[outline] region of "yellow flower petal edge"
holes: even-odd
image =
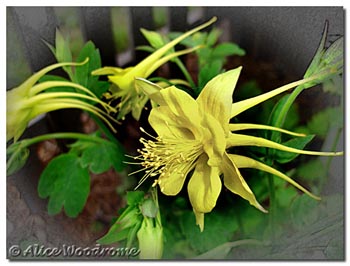
[[[300,185],[292,179],[286,175],[279,171],[274,168],[248,157],[234,154],[229,154],[230,159],[234,162],[238,168],[253,168],[270,173],[271,174],[279,177],[286,181],[311,197],[317,200],[321,200],[321,198],[313,194]]]
[[[302,150],[297,149],[280,144],[260,137],[251,136],[231,133],[227,140],[227,148],[231,147],[240,146],[254,146],[271,148],[289,152],[308,155],[329,156],[338,156],[343,155],[343,152],[322,152]]]
[[[229,124],[229,130],[233,132],[234,131],[247,130],[256,129],[269,130],[276,131],[294,136],[303,137],[307,136],[306,135],[302,133],[293,132],[283,129],[271,126],[265,125],[256,124],[242,123],[238,123],[234,124]]]

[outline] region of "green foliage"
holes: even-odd
[[[23,145],[23,142],[17,142],[12,145],[6,149],[6,156],[7,160],[6,167],[7,175],[11,175],[13,174],[22,168],[25,164],[29,156],[29,150],[26,145]]]
[[[53,159],[41,174],[38,186],[38,191],[41,198],[49,197],[48,210],[48,214],[53,215],[59,213],[63,207],[68,217],[75,217],[80,213],[84,206],[90,190],[90,177],[87,169],[81,165],[79,158],[76,154],[62,154]]]
[[[92,143],[86,148],[82,151],[81,162],[84,167],[89,167],[90,171],[97,174],[102,173],[106,171],[112,167],[118,172],[122,170],[124,166],[122,162],[124,158],[123,149],[112,142],[106,142],[100,143]]]
[[[195,250],[200,253],[206,252],[211,249],[232,239],[233,232],[238,229],[238,225],[234,213],[233,209],[229,208],[223,212],[218,211],[214,210],[212,212],[205,215],[205,230],[201,233],[198,227],[195,223],[195,218],[193,212],[189,211],[183,214],[181,218],[180,223],[181,229],[189,242],[191,248]]]
[[[309,136],[294,138],[282,143],[285,146],[294,148],[299,149],[304,149],[306,145],[312,141],[314,137],[314,135],[309,135]],[[290,162],[300,155],[296,153],[285,152],[285,151],[276,150],[274,154],[274,158],[278,163],[282,164]]]
[[[99,51],[91,41],[88,41],[82,48],[79,53],[77,57],[77,62],[83,62],[87,57],[90,60],[85,64],[74,68],[70,66],[63,67],[67,74],[70,80],[87,88],[92,92],[99,98],[107,91],[109,87],[109,83],[104,81],[99,81],[99,76],[95,76],[91,75],[91,71],[101,68],[101,60]],[[64,38],[58,29],[56,32],[56,38],[55,47],[47,43],[46,43],[56,58],[58,63],[68,62],[72,62],[72,53],[69,46],[69,40]],[[41,81],[48,80],[65,80],[65,79],[54,77],[50,75],[46,75],[47,77],[42,78]],[[80,90],[77,90],[78,93],[85,93]],[[56,92],[60,89],[55,88]]]
[[[314,115],[313,116],[307,124],[309,131],[318,136],[325,138],[328,132],[328,131],[331,127],[338,128],[343,128],[344,124],[343,111],[342,107],[338,106],[336,107],[329,107],[322,110]]]
[[[296,175],[306,181],[306,182],[319,181],[327,175],[328,170],[323,162],[319,159],[314,159],[308,161],[301,165],[296,169]]]

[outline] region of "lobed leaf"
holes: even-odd
[[[51,161],[41,174],[38,186],[38,193],[41,198],[45,198],[49,197],[48,212],[50,215],[54,215],[60,212],[63,207],[68,217],[76,217],[82,210],[86,202],[90,189],[90,178],[88,170],[81,165],[78,156],[75,154],[67,153],[69,154],[63,154],[58,156]]]

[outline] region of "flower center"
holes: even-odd
[[[139,163],[143,168],[130,174],[135,174],[136,172],[145,171],[145,174],[139,182],[138,187],[150,176],[152,177],[159,175],[159,179],[155,181],[154,186],[161,182],[162,177],[170,175],[173,173],[179,173],[185,175],[193,168],[194,164],[203,151],[203,147],[200,141],[197,140],[169,138],[153,137],[142,129],[140,130],[154,139],[155,140],[147,140],[144,138],[140,138],[140,142],[145,146],[137,151],[141,154],[132,158],[142,161]]]

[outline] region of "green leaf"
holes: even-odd
[[[152,53],[157,49],[155,49],[152,47],[148,45],[140,45],[142,46],[138,46],[134,49],[141,51],[145,51],[151,53]]]
[[[327,172],[327,170],[325,164],[319,159],[313,159],[297,167],[296,176],[297,176],[308,182],[313,181],[319,181],[326,176]]]
[[[77,66],[76,69],[75,76],[76,82],[85,87],[86,87],[95,93],[94,88],[94,86],[97,81],[99,77],[97,76],[92,76],[91,73],[92,71],[97,69],[101,67],[101,62],[100,55],[99,51],[91,41],[88,41],[84,46],[80,52],[77,59],[78,63],[83,61],[87,58],[89,58],[89,61],[85,64],[81,66]]]
[[[107,233],[103,237],[96,241],[100,244],[110,244],[115,243],[128,238],[130,232],[129,231],[136,226],[139,226],[141,221],[142,221],[142,216],[141,216],[137,206],[129,206],[129,207],[124,210],[124,211],[114,224],[111,227]]]
[[[213,28],[209,33],[207,36],[206,44],[209,46],[211,46],[215,45],[218,40],[219,36],[221,35],[222,31],[217,28]]]
[[[158,33],[154,31],[150,31],[142,28],[140,29],[143,35],[147,40],[153,48],[158,49],[162,47],[165,43],[161,35]]]
[[[40,198],[45,198],[49,197],[48,212],[51,215],[58,214],[63,207],[68,217],[76,217],[82,210],[86,202],[90,189],[90,177],[87,169],[82,167],[77,155],[68,153],[69,154],[63,154],[58,156],[52,160],[50,162],[41,174],[38,186],[38,190]]]
[[[244,56],[245,55],[245,51],[236,44],[235,43],[231,43],[225,42],[226,43],[221,43],[216,46],[212,51],[211,57],[216,58],[231,56],[236,55],[240,56]]]
[[[101,142],[93,142],[84,149],[83,148],[81,159],[81,163],[83,167],[89,167],[90,171],[96,174],[102,173],[108,170],[112,167],[118,172],[122,171],[124,167],[124,162],[123,164],[124,157],[124,153],[122,147],[115,144],[115,143],[107,141]]]
[[[144,198],[145,193],[142,191],[128,191],[127,194],[126,199],[127,197],[127,204],[130,206],[135,206],[141,203],[141,202]]]
[[[231,240],[234,232],[238,229],[238,225],[232,207],[227,210],[220,212],[214,209],[211,213],[205,214],[205,227],[203,232],[200,232],[199,227],[195,223],[195,218],[193,212],[189,211],[185,212],[181,217],[180,224],[182,230],[190,244],[192,248],[196,250],[201,253],[205,252],[227,242]]]
[[[59,63],[64,62],[72,62],[72,55],[69,44],[69,40],[64,38],[60,31],[57,28],[56,32],[55,47],[56,45],[55,54],[56,58]],[[66,66],[62,68],[66,71],[69,76],[70,77],[74,76],[73,75],[71,66]]]
[[[343,110],[342,108],[338,106],[339,107],[330,107],[323,110],[319,112],[314,115],[313,116],[307,124],[307,126],[312,133],[317,135],[318,136],[322,137],[326,137],[327,134],[330,127],[341,128],[343,128],[344,125]]]
[[[283,143],[281,143],[285,146],[294,148],[299,149],[304,149],[307,144],[316,136],[313,135],[309,135],[305,137],[303,137],[293,138]],[[275,156],[274,158],[277,162],[282,164],[287,163],[295,159],[300,154],[276,150],[274,154]]]
[[[295,199],[292,204],[290,208],[290,211],[293,224],[298,228],[302,229],[305,226],[311,225],[312,224],[318,220],[319,216],[318,217],[318,212],[316,211],[316,207],[319,203],[315,200],[311,198],[308,195],[304,194]]]
[[[29,156],[29,150],[27,147],[20,145],[23,143],[19,142],[18,142],[13,144],[8,148],[6,150],[6,154],[7,160],[6,164],[7,176],[11,175],[20,170],[25,164]]]
[[[220,60],[216,60],[211,63],[212,64],[207,64],[200,70],[198,78],[198,85],[200,89],[201,90],[207,83],[210,80],[219,74],[222,70],[222,63]],[[200,92],[201,91],[196,92],[199,94]]]

